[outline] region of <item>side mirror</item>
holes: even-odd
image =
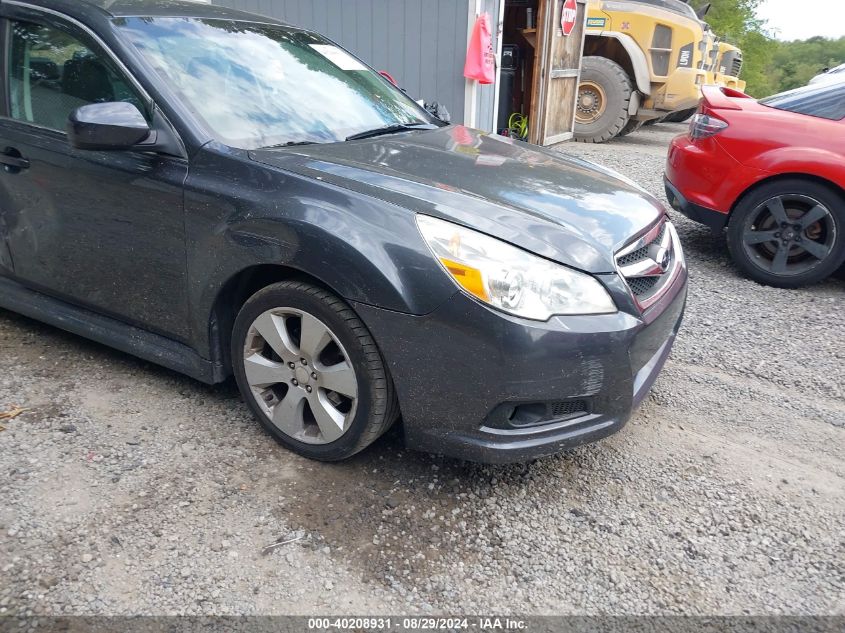
[[[90,104],[77,108],[68,116],[67,131],[70,144],[75,148],[87,150],[124,150],[132,148],[148,139],[151,134],[151,129],[145,118],[135,105],[125,102],[107,102]]]

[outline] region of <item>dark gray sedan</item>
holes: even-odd
[[[439,122],[358,59],[318,34],[243,13],[197,3],[54,0],[4,0],[0,5],[7,64],[0,131],[0,305],[214,384],[234,375],[246,402],[267,431],[289,448],[314,459],[341,460],[367,447],[401,416],[407,446],[485,462],[524,460],[599,439],[621,428],[648,391],[668,356],[684,311],[687,275],[679,239],[661,204],[630,181],[600,167],[493,135]]]

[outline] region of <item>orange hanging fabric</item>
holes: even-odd
[[[480,84],[492,84],[495,80],[495,71],[496,61],[492,46],[492,39],[489,13],[483,13],[477,19],[473,29],[468,49],[464,72],[465,78],[477,80]]]

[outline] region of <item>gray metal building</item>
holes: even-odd
[[[212,0],[213,3],[278,18],[294,25],[318,31],[348,49],[376,69],[388,71],[413,98],[441,102],[451,113],[453,121],[493,132],[499,83],[485,87],[464,79],[463,70],[470,33],[476,18],[482,11],[490,14],[494,32],[494,49],[501,55],[500,37],[504,0]]]

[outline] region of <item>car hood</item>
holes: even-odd
[[[434,130],[408,132],[349,142],[250,151],[252,160],[359,192],[413,210],[463,224],[553,260],[592,273],[615,272],[614,253],[637,234],[654,223],[666,212],[660,203],[633,182],[616,173],[592,163],[524,143],[459,126],[449,126]]]

